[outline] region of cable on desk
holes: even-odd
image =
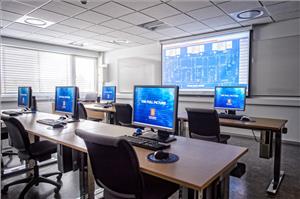
[[[253,129],[252,128],[252,133],[254,137],[254,139],[256,142],[260,142],[259,141],[256,136]]]

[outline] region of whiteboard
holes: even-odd
[[[118,92],[121,93],[132,93],[134,85],[160,85],[161,83],[160,66],[160,62],[156,60],[141,58],[133,57],[129,57],[131,58],[126,58],[118,59]]]

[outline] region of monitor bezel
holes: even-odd
[[[111,103],[115,103],[116,101],[116,86],[103,86],[102,88],[101,97],[101,101],[104,102]],[[114,100],[107,100],[103,99],[103,92],[105,87],[113,87],[114,89]]]
[[[77,107],[78,96],[79,92],[78,87],[74,86],[56,86],[55,88],[55,92],[54,107],[54,111],[58,113],[63,113],[63,114],[75,116],[76,115]],[[57,89],[60,88],[73,88],[75,93],[74,97],[76,98],[74,99],[72,104],[73,110],[72,112],[61,111],[57,111],[56,107],[57,99],[56,101],[57,97]]]
[[[19,88],[18,86],[18,90],[17,103],[18,107],[31,108],[32,93],[32,88],[28,86],[20,86]],[[23,88],[28,88],[29,93],[28,96],[29,94],[28,99],[28,106],[22,105],[20,105],[20,100],[19,102],[20,98],[19,97],[20,93],[20,89]]]
[[[241,111],[245,111],[246,105],[247,88],[246,86],[215,86],[214,99],[214,109],[219,110],[230,110]],[[244,98],[243,102],[244,100],[244,107],[243,109],[233,108],[228,108],[216,107],[216,94],[217,88],[243,88],[245,92]]]
[[[178,102],[179,92],[179,88],[178,86],[160,85],[135,85],[133,91],[133,103],[132,120],[132,124],[137,126],[144,127],[153,128],[158,130],[165,131],[171,133],[175,133],[176,129],[176,125],[178,116]],[[174,92],[175,96],[174,103],[173,126],[172,128],[168,128],[160,126],[143,123],[134,121],[135,115],[135,92],[136,88],[170,88],[175,89]]]

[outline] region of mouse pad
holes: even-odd
[[[152,153],[150,153],[147,157],[149,161],[156,163],[171,163],[175,162],[179,160],[179,157],[175,154],[169,153],[169,158],[165,159],[159,160],[154,157],[154,152]]]

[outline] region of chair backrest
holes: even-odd
[[[186,108],[188,119],[189,131],[190,137],[197,137],[201,139],[215,141],[219,142],[220,140],[220,127],[218,114],[216,110],[210,109],[189,108]]]
[[[29,149],[30,143],[27,131],[25,129],[21,123],[16,118],[8,116],[1,115],[1,119],[5,124],[7,128],[8,133],[12,144],[11,145],[19,151],[22,152],[27,151],[29,154]]]
[[[78,108],[79,118],[82,119],[87,119],[87,112],[83,104],[79,102],[78,104]]]
[[[142,198],[143,181],[141,173],[139,169],[139,164],[136,153],[131,145],[125,140],[117,138],[99,135],[87,132],[86,131],[77,129],[75,133],[84,140],[87,148],[94,176],[96,181],[98,185],[102,187],[111,194],[118,197],[123,198]]]
[[[116,110],[115,117],[115,121],[117,125],[127,124],[131,124],[132,120],[132,108],[130,104],[115,103],[114,105]]]

